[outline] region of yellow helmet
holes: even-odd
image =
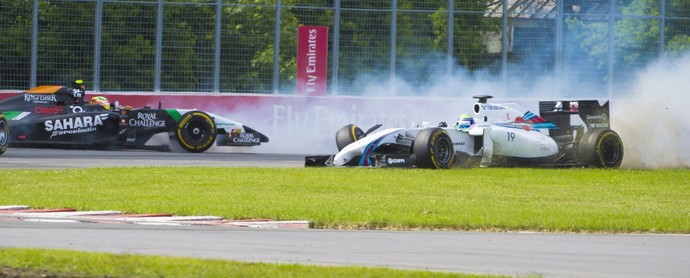
[[[103,106],[106,110],[110,110],[110,104],[106,97],[100,96],[96,96],[92,98],[90,104],[95,105],[99,105]]]

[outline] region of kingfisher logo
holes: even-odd
[[[24,94],[24,97],[26,102],[35,103],[43,103],[56,102],[56,96],[52,94],[46,94],[48,95],[40,94]]]
[[[52,133],[50,139],[57,136],[87,133],[95,131],[98,126],[103,126],[103,122],[108,118],[108,114],[101,114],[93,116],[84,116],[54,120],[49,120],[45,121],[45,130]]]

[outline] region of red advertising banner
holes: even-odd
[[[326,95],[327,87],[328,30],[326,26],[298,26],[297,66],[296,89],[298,95],[321,96]]]

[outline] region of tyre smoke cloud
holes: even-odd
[[[332,154],[336,152],[334,136],[338,128],[351,123],[358,125],[364,130],[378,123],[384,124],[383,128],[410,127],[425,121],[435,124],[445,120],[450,126],[461,113],[472,113],[473,95],[489,94],[495,97],[494,102],[515,102],[532,111],[538,112],[538,100],[580,100],[587,99],[610,100],[611,128],[622,136],[625,152],[622,167],[645,169],[674,168],[690,168],[690,123],[685,111],[690,105],[690,52],[681,57],[662,58],[636,73],[633,78],[624,84],[614,84],[611,100],[606,84],[600,80],[587,83],[577,78],[569,79],[569,69],[564,69],[560,79],[551,74],[520,80],[511,77],[508,86],[493,74],[486,72],[467,72],[461,70],[449,75],[441,70],[436,73],[426,73],[429,78],[420,84],[405,78],[388,75],[362,75],[353,80],[357,88],[342,89],[340,94],[311,98],[293,96],[272,98],[247,111],[236,109],[230,118],[242,122],[263,132],[271,139],[269,143],[249,150],[239,149],[232,151],[302,154]],[[445,61],[431,58],[429,64],[444,65]],[[353,92],[355,96],[348,96],[346,92]],[[219,106],[218,111],[224,110]]]
[[[668,57],[657,61],[638,73],[631,87],[631,91],[623,97],[616,99],[612,106],[612,126],[620,135],[624,143],[625,155],[622,167],[647,169],[670,168],[690,168],[690,122],[687,111],[690,106],[690,52],[679,58]]]

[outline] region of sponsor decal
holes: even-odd
[[[609,124],[605,123],[592,123],[590,124],[591,128],[609,128]]]
[[[139,112],[138,114],[137,112],[137,117],[133,119],[129,119],[129,124],[130,126],[153,127],[164,127],[167,125],[166,124],[165,120],[158,120],[157,118],[157,114],[155,113],[143,113]]]
[[[24,96],[25,102],[36,103],[45,103],[56,102],[56,96],[52,94],[31,94],[26,93]]]
[[[56,136],[87,133],[96,131],[97,126],[102,126],[104,120],[108,118],[108,114],[101,114],[93,116],[84,116],[54,120],[48,120],[44,123],[46,132],[52,132],[50,139]]]
[[[608,118],[606,114],[595,115],[591,115],[587,114],[586,117],[586,118],[588,121],[593,120],[608,120]]]
[[[406,160],[403,158],[388,158],[387,161],[388,164],[406,164]]]
[[[486,123],[478,123],[474,125],[477,128],[489,128],[491,127],[490,124]]]
[[[505,110],[506,108],[504,106],[500,105],[491,105],[487,104],[485,105],[481,105],[482,109],[485,110]]]
[[[296,89],[298,95],[322,96],[326,95],[327,85],[328,35],[328,26],[299,26],[297,32],[298,32],[297,51],[297,66]]]
[[[54,115],[62,113],[64,111],[64,107],[62,106],[48,107],[39,106],[34,108],[34,113],[45,115]]]
[[[219,128],[228,128],[235,127],[236,125],[236,124],[229,122],[216,122],[216,126]]]
[[[608,117],[606,114],[595,115],[591,115],[587,114],[585,117],[591,128],[609,128]]]
[[[72,89],[72,96],[75,98],[82,98],[83,96],[83,94],[81,90],[77,89]]]
[[[453,145],[456,146],[463,146],[467,144],[464,142],[454,142]]]
[[[235,143],[250,143],[254,144],[256,143],[260,143],[260,138],[256,137],[254,133],[241,133],[236,135],[232,136],[232,142]]]

